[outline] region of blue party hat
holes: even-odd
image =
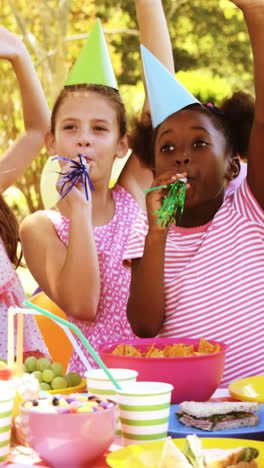
[[[103,32],[100,20],[98,18],[89,35],[87,40],[78,58],[70,70],[68,77],[65,83],[65,86],[79,84],[95,84],[107,86],[118,89],[116,80],[112,66],[105,38]]]
[[[154,128],[156,127],[168,117],[178,111],[192,104],[200,103],[164,66],[160,62],[145,46],[141,45],[141,49],[143,64],[146,85],[150,109],[152,124]]]

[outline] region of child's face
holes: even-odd
[[[200,112],[184,109],[174,114],[168,118],[161,124],[157,134],[154,148],[155,154],[155,172],[157,176],[166,171],[171,170],[177,173],[186,172],[190,187],[187,191],[185,205],[185,207],[193,207],[198,205],[202,205],[211,201],[215,203],[220,195],[222,198],[227,181],[225,176],[229,162],[229,155],[226,154],[226,141],[223,134],[214,125],[208,116]]]
[[[119,133],[119,126],[116,111],[104,97],[94,92],[88,91],[75,92],[67,96],[61,104],[58,110],[56,119],[55,134],[49,134],[47,144],[49,154],[72,159],[77,157],[79,153],[87,157],[88,164],[90,165],[89,173],[94,180],[105,176],[109,176],[115,156],[122,157],[126,154],[127,150],[125,138],[121,139]]]

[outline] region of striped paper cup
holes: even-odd
[[[122,435],[124,445],[149,441],[153,441],[166,439],[168,431],[169,414],[170,410],[171,393],[173,389],[172,385],[160,382],[132,382],[132,383],[124,385],[122,390],[116,390],[118,399],[119,406]]]
[[[117,397],[116,390],[113,384],[103,370],[104,369],[93,369],[86,372],[85,375],[87,382],[87,386],[88,392],[93,394],[99,397],[103,397],[117,402]],[[118,368],[109,368],[110,372],[120,385],[122,388],[124,384],[135,382],[137,378],[138,372],[134,370]],[[117,429],[116,433],[121,436],[121,426],[119,420],[119,411],[118,406],[116,410],[117,414]]]
[[[15,394],[14,385],[11,380],[4,381],[0,379],[0,464],[5,464],[5,462],[9,453],[10,447],[11,426],[12,420],[12,413],[14,401]]]

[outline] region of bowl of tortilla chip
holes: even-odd
[[[220,384],[223,375],[225,362],[225,358],[228,346],[222,342],[208,341],[202,338],[198,339],[182,338],[161,338],[132,339],[120,342],[109,343],[99,347],[99,354],[104,363],[110,368],[121,368],[132,369],[138,371],[138,381],[157,381],[172,384],[174,388],[172,394],[171,404],[178,403],[185,401],[206,401],[211,397]]]

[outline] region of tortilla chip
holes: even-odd
[[[154,349],[153,349],[150,356],[147,357],[160,357],[164,358],[165,357],[163,351],[164,350],[161,350],[156,348]]]
[[[113,350],[111,354],[123,356],[125,355],[125,348],[124,344],[119,344],[119,346],[118,344],[114,350]]]
[[[154,343],[149,347],[148,346],[147,351],[144,355],[144,357],[150,357],[152,352],[155,348],[155,343]]]
[[[194,354],[194,346],[192,345],[185,345],[184,350],[185,356],[193,356]]]
[[[194,351],[194,345],[184,345],[183,343],[179,343],[165,346],[163,349],[156,348],[156,344],[152,342],[152,345],[148,347],[146,352],[142,352],[134,346],[127,344],[119,344],[112,352],[112,354],[123,356],[146,357],[179,357],[198,356],[206,354],[210,354],[220,352],[221,348],[220,344],[216,343],[215,345],[211,343],[203,338],[200,338],[199,346],[197,351]]]
[[[184,357],[184,345],[180,343],[170,346],[166,346],[163,351],[165,356],[168,357]]]
[[[215,348],[214,344],[211,343],[203,338],[200,338],[200,344],[199,342],[198,352],[200,352],[202,354],[210,354],[214,353]]]
[[[220,352],[221,351],[221,347],[220,344],[216,343],[218,344],[215,344],[214,349],[215,347],[214,352],[215,353]]]
[[[142,357],[142,353],[137,349],[134,346],[127,344],[124,345],[125,349],[125,356]]]

